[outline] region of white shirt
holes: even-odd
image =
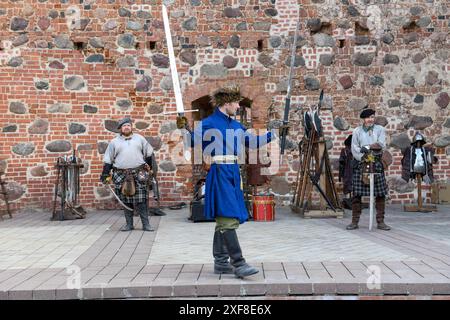
[[[104,154],[104,162],[110,164],[119,169],[124,169],[135,168],[145,164],[145,159],[153,154],[153,148],[143,136],[134,133],[129,137],[127,138],[122,135],[119,135],[110,142]]]
[[[363,154],[361,151],[361,147],[366,146],[377,143],[384,149],[386,148],[385,128],[379,125],[375,124],[372,129],[366,132],[361,125],[353,130],[352,141],[351,148],[353,156],[357,161],[361,161]]]

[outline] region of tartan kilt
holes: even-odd
[[[353,169],[353,177],[352,181],[353,185],[353,196],[370,196],[370,188],[369,184],[365,185],[362,181],[362,162],[358,162],[358,163]],[[380,174],[374,174],[374,196],[377,197],[386,196],[388,193],[388,189],[385,177],[383,165],[380,161],[376,161],[374,166],[375,168],[375,172]]]
[[[123,203],[128,204],[133,204],[142,202],[147,201],[148,195],[148,181],[141,181],[137,178],[138,176],[138,172],[142,169],[132,169],[132,174],[134,178],[136,193],[132,196],[126,196],[121,193],[121,188],[125,180],[126,176],[125,171],[119,170],[114,170],[112,176],[112,180],[115,186],[115,191],[118,196]]]

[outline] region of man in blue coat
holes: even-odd
[[[236,231],[240,224],[248,220],[248,214],[244,200],[238,161],[247,147],[254,149],[264,145],[271,141],[271,132],[261,136],[255,136],[247,132],[245,127],[240,123],[232,118],[240,108],[239,104],[241,97],[239,87],[235,86],[229,86],[217,90],[211,96],[211,102],[217,107],[212,115],[204,119],[191,136],[192,144],[195,153],[201,152],[204,161],[210,165],[205,184],[205,206],[204,213],[206,218],[215,218],[216,226],[213,241],[214,273],[234,273],[237,277],[241,278],[255,274],[259,270],[247,264],[242,254]],[[177,117],[177,128],[187,128],[187,119],[183,117]]]

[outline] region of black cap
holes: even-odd
[[[352,138],[352,134],[350,134],[346,139],[344,142],[344,145],[347,146],[351,146]]]
[[[127,117],[126,117],[122,119],[118,122],[117,130],[118,129],[120,129],[124,124],[129,123],[131,124],[132,122],[131,118]]]
[[[367,108],[368,109],[364,109],[360,114],[360,118],[362,119],[370,117],[370,116],[375,114],[375,111],[373,109]]]

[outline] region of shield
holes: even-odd
[[[312,116],[312,120],[314,128],[317,133],[317,134],[320,138],[323,134],[322,126],[322,122],[318,113],[318,110],[314,110]]]
[[[313,128],[311,115],[310,114],[309,112],[304,112],[303,119],[304,126],[305,132],[306,137],[309,138],[311,133],[312,128]]]

